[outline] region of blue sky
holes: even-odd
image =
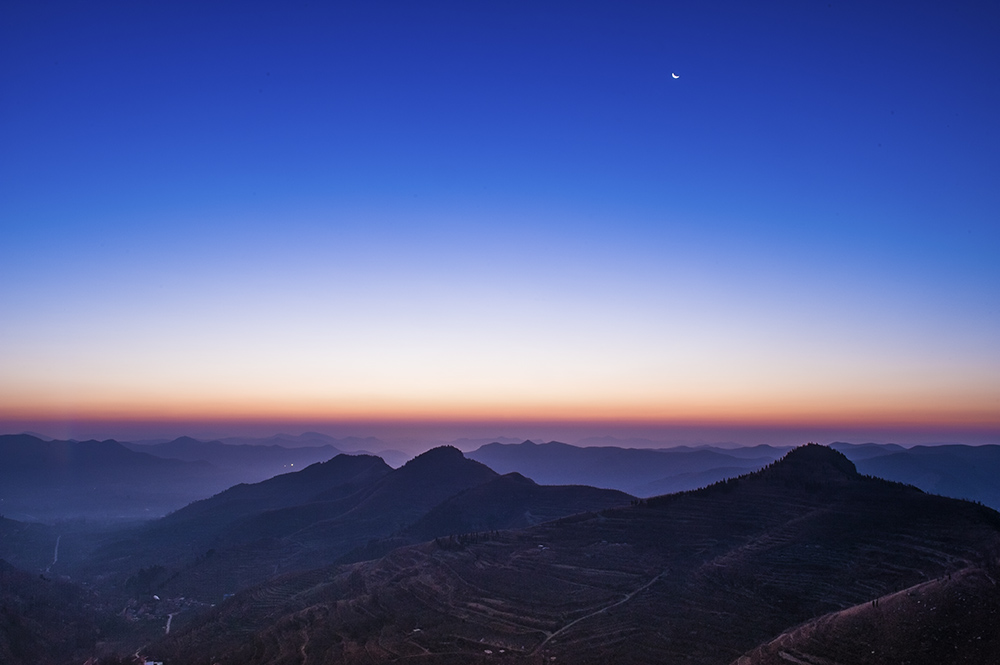
[[[935,423],[1000,430],[1000,186],[1000,85],[999,10],[994,3],[402,3],[12,3],[0,13],[0,206],[5,260],[0,267],[0,417],[12,423],[88,418],[267,415],[283,418],[602,418],[606,419]]]

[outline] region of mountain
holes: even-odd
[[[916,486],[925,491],[951,497],[978,501],[995,509],[1000,509],[1000,483],[996,482],[1000,475],[1000,445],[950,445],[916,446],[907,449],[893,444],[850,444],[838,443],[831,446],[838,449],[855,462],[860,472]]]
[[[145,649],[146,656],[171,662],[227,664],[285,662],[376,663],[418,658],[422,663],[621,663],[686,662],[706,664],[763,663],[767,653],[787,662],[831,663],[841,647],[857,658],[835,662],[900,662],[893,653],[870,656],[849,642],[861,635],[874,650],[912,640],[927,647],[904,651],[914,665],[947,662],[989,663],[1000,647],[993,616],[1000,592],[1000,513],[968,502],[926,494],[913,487],[864,476],[842,454],[820,445],[799,447],[765,469],[698,490],[653,498],[628,506],[575,515],[522,530],[464,534],[394,550],[382,559],[283,576],[233,597],[193,624]],[[781,639],[810,658],[798,660],[774,641]],[[879,621],[866,606],[900,613]]]
[[[228,527],[243,519],[262,513],[314,502],[318,497],[335,498],[349,494],[376,481],[393,470],[378,457],[366,455],[356,456],[341,454],[325,462],[314,463],[296,472],[288,472],[254,484],[239,484],[209,498],[195,502],[167,516],[158,523],[162,526],[182,526],[189,530],[210,525],[215,530],[221,527]]]
[[[130,450],[114,440],[98,441],[45,441],[34,436],[23,435],[0,435],[0,505],[5,515],[23,520],[40,521],[81,517],[107,519],[158,517],[191,501],[211,494],[227,486],[217,468],[206,462],[192,462],[168,459]]]
[[[375,559],[400,546],[475,529],[498,529],[525,526],[575,513],[629,503],[634,498],[621,492],[584,487],[542,487],[517,474],[502,477],[481,463],[465,458],[459,450],[445,446],[426,452],[395,471],[375,457],[340,455],[329,461],[252,485],[240,485],[191,505],[101,547],[88,564],[74,572],[93,577],[115,568],[123,578],[154,567],[163,572],[154,585],[161,596],[184,596],[209,601],[284,573],[341,562]]]
[[[131,451],[115,440],[95,441],[46,441],[30,435],[0,435],[0,451],[5,463],[0,469],[0,476],[7,482],[26,484],[53,479],[62,482],[71,481],[81,475],[88,480],[102,480],[113,479],[124,474],[143,473],[151,469],[159,472],[205,470],[212,470],[208,464],[194,465],[165,460],[148,454]]]
[[[468,454],[470,458],[483,462],[500,473],[518,472],[544,485],[582,485],[621,490],[640,497],[695,488],[703,481],[708,482],[754,470],[776,459],[780,454],[772,448],[759,449],[760,455],[749,457],[711,449],[689,449],[685,450],[606,447],[579,447],[557,442],[538,444],[527,441],[519,444],[490,443]],[[700,478],[696,474],[708,474]]]
[[[281,511],[294,507],[323,505],[320,496],[328,500],[347,497],[373,485],[377,480],[392,470],[379,458],[372,456],[353,456],[341,454],[326,462],[313,464],[300,471],[283,474],[255,484],[239,484],[209,498],[197,501],[158,520],[144,525],[103,545],[93,556],[84,572],[98,573],[112,567],[129,573],[146,566],[175,566],[197,561],[221,565],[222,557],[205,557],[208,550],[235,550],[231,555],[254,561],[254,551],[240,548],[269,536],[255,531],[253,525],[268,521],[280,521]],[[237,566],[221,574],[217,581],[230,580],[243,566]]]
[[[578,484],[617,489],[642,497],[690,490],[755,470],[787,453],[790,448],[761,445],[743,448],[721,448],[713,446],[680,446],[656,449],[609,446],[580,447],[556,442],[540,444],[527,441],[519,444],[491,443],[469,453],[469,457],[482,461],[501,473],[519,472],[544,484]],[[894,444],[836,442],[830,445],[854,462],[861,473],[910,484],[931,493],[977,501],[1000,510],[1000,485],[995,480],[1000,474],[1000,446],[936,445],[907,448]],[[593,444],[618,441],[610,437],[586,439]],[[656,443],[634,439],[638,443]]]
[[[380,457],[390,466],[394,468],[398,468],[402,466],[407,462],[413,459],[414,455],[405,451],[393,449],[383,449],[372,453]],[[362,451],[356,451],[355,454],[362,454]]]
[[[459,492],[495,479],[498,475],[483,464],[465,458],[456,448],[442,447],[424,453],[398,469],[392,469],[379,458],[365,455],[340,455],[327,462],[251,485],[238,485],[208,499],[197,502],[102,546],[77,573],[93,577],[114,568],[122,578],[144,568],[158,567],[164,574],[157,582],[161,595],[183,596],[209,600],[264,581],[280,573],[326,565],[354,551],[359,552],[372,541],[384,540],[416,521],[441,502]]]
[[[318,557],[333,560],[375,538],[387,536],[405,527],[450,496],[493,479],[497,474],[483,464],[465,458],[456,448],[442,447],[430,450],[415,458],[399,469],[392,470],[369,485],[346,497],[338,487],[316,495],[311,502],[260,514],[240,524],[233,532],[238,540],[263,537],[293,539],[296,551],[288,553],[284,566],[297,568],[310,567]]]
[[[897,444],[885,444],[871,443],[855,444],[844,442],[833,442],[829,447],[841,452],[855,463],[860,461],[906,451],[907,449]]]

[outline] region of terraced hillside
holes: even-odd
[[[790,663],[957,663],[984,664],[996,662],[998,655],[997,632],[1000,625],[1000,594],[995,592],[997,579],[982,568],[968,568],[957,573],[929,581],[879,599],[825,615],[791,630],[739,659],[734,665],[786,665]]]
[[[919,619],[902,599],[936,589],[935,602],[957,604],[955,592],[975,598],[974,621],[987,622],[1000,592],[994,584],[1000,544],[1000,514],[971,503],[924,494],[915,488],[861,476],[842,454],[813,444],[795,450],[765,470],[697,491],[655,498],[632,506],[579,515],[519,531],[478,532],[399,549],[380,560],[281,578],[229,600],[197,624],[151,647],[147,655],[173,663],[371,663],[413,660],[424,663],[732,663],[743,657],[764,663],[768,643],[781,638],[805,645],[794,632],[795,626],[836,624],[838,614],[866,606],[899,607],[898,626],[921,626],[923,639],[933,643],[926,653],[953,653],[954,662],[974,662],[983,653],[1000,653],[1000,635],[983,633],[972,648],[955,640],[955,622],[970,622],[968,615],[951,612]],[[816,663],[827,663],[823,641],[800,647]],[[849,658],[835,662],[888,662]],[[917,657],[913,663],[941,662]]]
[[[96,642],[101,635],[97,613],[93,609],[94,601],[93,594],[77,586],[19,569],[0,558],[0,663],[8,664],[29,663],[36,665],[55,665],[84,662],[88,653],[93,653]]]

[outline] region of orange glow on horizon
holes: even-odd
[[[432,424],[437,423],[470,424],[493,423],[566,423],[658,427],[662,426],[831,427],[843,426],[957,428],[991,429],[1000,428],[1000,412],[981,405],[929,405],[887,401],[880,404],[834,403],[819,408],[806,402],[777,404],[760,401],[737,404],[688,403],[679,405],[604,403],[470,403],[451,405],[429,400],[380,400],[271,402],[219,400],[149,404],[141,402],[110,404],[97,400],[87,403],[10,406],[0,406],[0,421],[60,421],[64,420],[122,422],[233,422],[256,423],[286,422],[349,423],[355,422]]]

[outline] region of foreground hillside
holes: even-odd
[[[84,661],[86,653],[92,652],[100,631],[94,616],[92,594],[70,584],[18,569],[0,558],[0,664],[30,663],[36,665],[50,665]]]
[[[982,568],[971,567],[883,597],[872,603],[866,603],[828,614],[793,629],[739,659],[735,665],[786,665],[790,663],[954,663],[995,664],[1000,654],[997,635],[1000,624],[1000,595],[996,591],[996,575]]]
[[[398,549],[380,560],[281,577],[237,595],[198,622],[150,647],[146,655],[172,663],[373,663],[415,659],[423,663],[562,663],[734,663],[797,662],[820,663],[896,662],[853,648],[840,649],[836,661],[827,657],[836,644],[881,639],[886,613],[893,613],[890,649],[915,639],[927,649],[906,651],[911,663],[943,662],[922,654],[952,654],[950,662],[988,663],[983,654],[1000,653],[1000,635],[995,631],[1000,514],[974,504],[925,494],[914,488],[862,476],[842,454],[812,444],[798,449],[765,470],[697,491],[651,499],[634,506],[575,516],[518,531],[477,532]]]

